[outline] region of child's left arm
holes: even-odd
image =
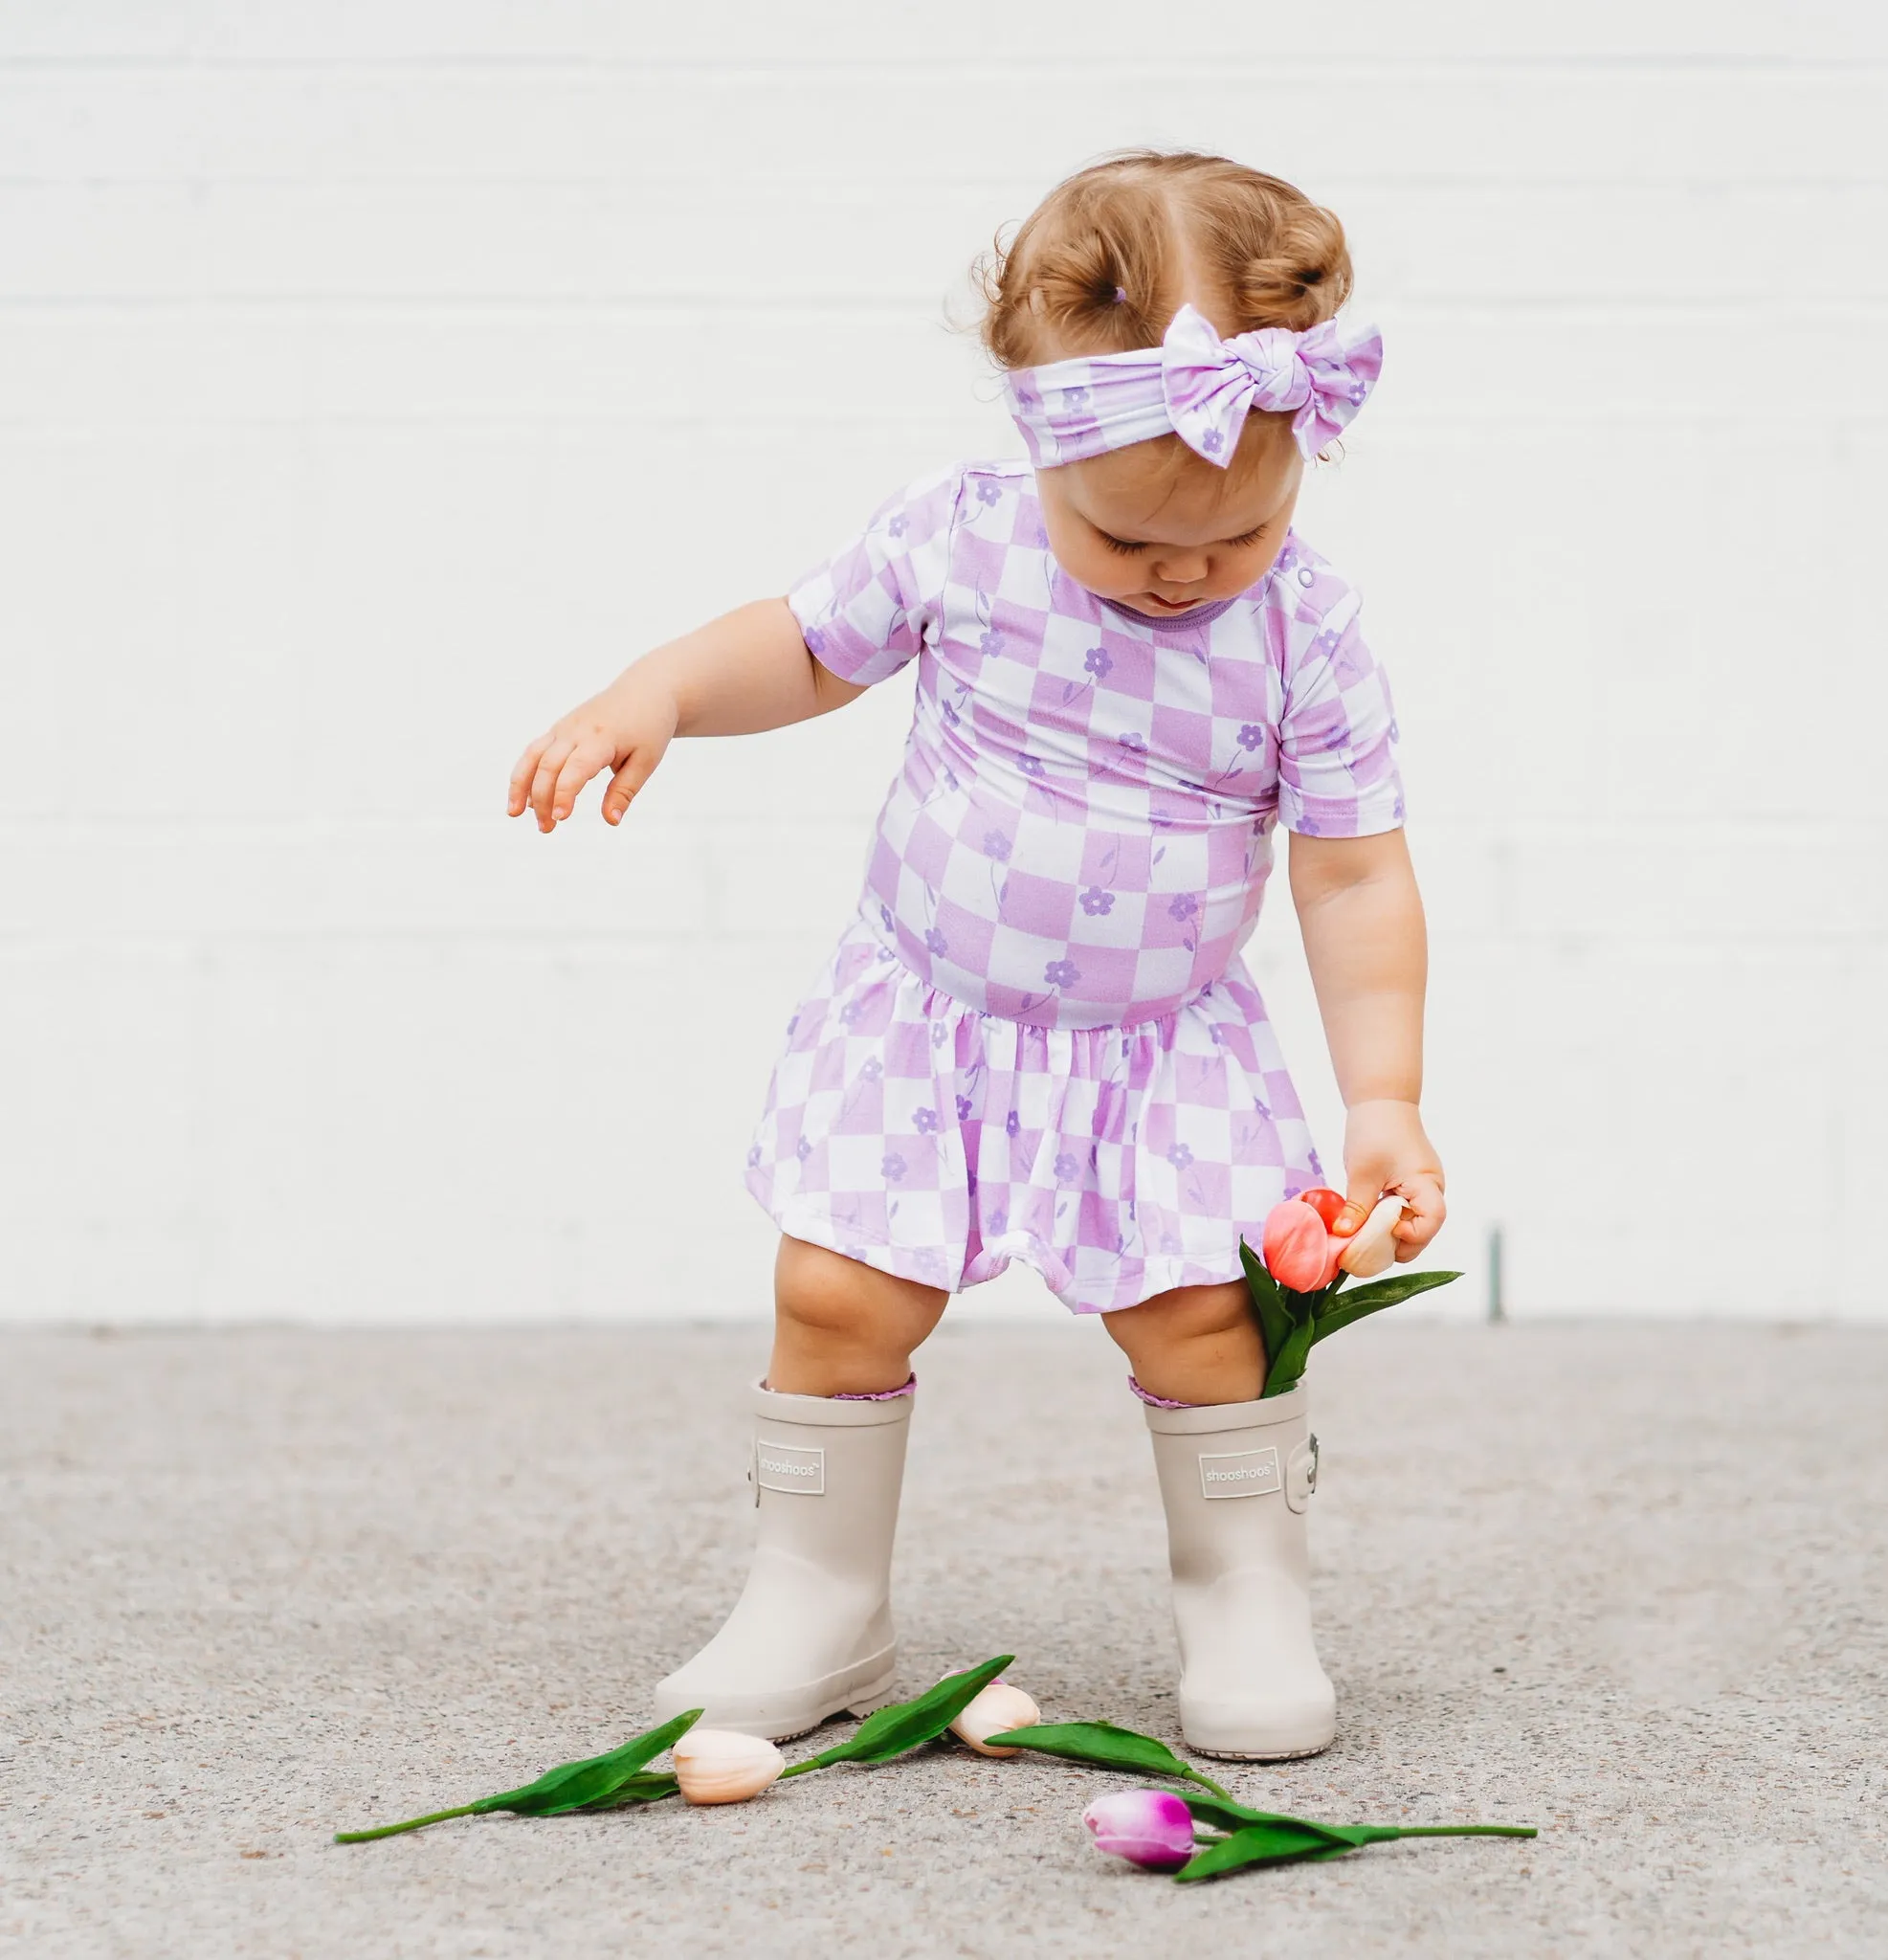
[[[1443,1171],[1421,1123],[1422,1040],[1427,955],[1424,914],[1404,835],[1395,830],[1349,839],[1292,834],[1289,848],[1290,883],[1333,1065],[1347,1112],[1344,1145],[1346,1204],[1335,1229],[1342,1235],[1355,1231],[1383,1193],[1400,1194],[1411,1213],[1396,1228],[1398,1260],[1410,1259],[1433,1239],[1445,1217]]]

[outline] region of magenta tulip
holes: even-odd
[[[1296,1197],[1275,1206],[1264,1220],[1261,1254],[1266,1270],[1279,1285],[1300,1292],[1314,1292],[1330,1283],[1344,1241],[1333,1239],[1316,1208]]]
[[[1165,1790],[1145,1790],[1103,1795],[1092,1802],[1082,1814],[1082,1821],[1095,1839],[1098,1848],[1144,1868],[1169,1871],[1188,1863],[1194,1854],[1193,1821],[1186,1804],[1178,1795]]]

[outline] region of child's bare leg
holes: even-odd
[[[1103,1315],[1106,1330],[1128,1356],[1135,1380],[1150,1394],[1169,1400],[1196,1404],[1221,1404],[1257,1399],[1263,1385],[1265,1355],[1243,1281],[1172,1289],[1135,1306]]]
[[[870,1394],[901,1388],[910,1376],[912,1352],[934,1329],[947,1303],[947,1292],[892,1276],[818,1246],[783,1236],[776,1261],[776,1333],[766,1385],[777,1392],[826,1397],[843,1393]]]
[[[861,1715],[895,1692],[898,1645],[890,1603],[890,1573],[912,1397],[883,1394],[906,1385],[912,1351],[933,1329],[948,1297],[944,1291],[899,1280],[809,1243],[783,1237],[776,1266],[776,1339],[767,1383],[752,1394],[754,1424],[750,1468],[756,1511],[756,1549],[743,1595],[715,1637],[655,1690],[656,1720],[704,1708],[706,1725],[781,1739],[805,1732],[844,1707]]]

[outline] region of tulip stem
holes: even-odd
[[[1193,1770],[1188,1770],[1183,1772],[1189,1780],[1201,1785],[1228,1803],[1237,1802],[1224,1787],[1203,1773]]]
[[[1538,1834],[1536,1827],[1517,1827],[1495,1825],[1474,1825],[1467,1826],[1400,1827],[1397,1834],[1401,1837],[1488,1835],[1520,1838],[1535,1838]]]
[[[352,1843],[368,1841],[418,1829],[438,1822],[471,1815],[479,1810],[478,1804],[469,1804],[374,1829],[334,1834],[336,1843]]]

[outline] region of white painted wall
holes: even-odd
[[[1876,568],[1884,501],[1888,15],[1855,4],[1242,4],[639,5],[571,0],[0,0],[0,1317],[413,1320],[743,1313],[765,1306],[770,1230],[737,1177],[781,1022],[845,916],[907,706],[900,684],[809,729],[679,748],[623,835],[590,821],[549,841],[500,818],[503,776],[522,740],[646,645],[793,574],[920,468],[1011,444],[970,345],[940,324],[970,255],[1066,168],[1131,141],[1220,146],[1297,180],[1343,213],[1389,353],[1386,381],[1301,526],[1366,588],[1373,638],[1394,677],[1436,949],[1431,1103],[1457,1207],[1445,1249],[1478,1272],[1486,1226],[1505,1223],[1513,1310],[1879,1314],[1883,1298],[1834,1243],[1888,1184],[1882,635]],[[1262,930],[1258,960],[1333,1155],[1339,1129],[1284,905]],[[1059,1312],[1027,1282],[998,1304]]]

